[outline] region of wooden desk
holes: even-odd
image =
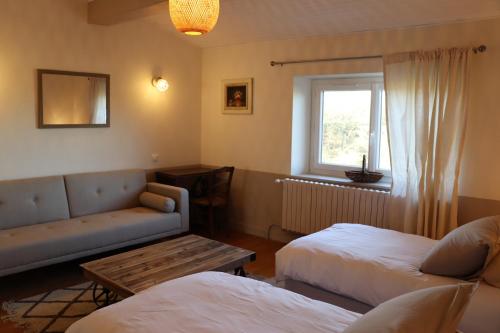
[[[156,172],[156,181],[163,184],[184,188],[188,190],[191,204],[190,205],[190,211],[191,221],[190,226],[206,224],[206,222],[202,214],[206,210],[203,208],[208,208],[208,224],[210,227],[210,233],[213,234],[215,226],[214,217],[214,206],[198,205],[194,199],[206,197],[207,198],[209,190],[210,176],[214,170],[221,168],[219,167],[199,165],[195,165],[193,166],[179,167]],[[217,208],[224,208],[227,224],[227,211],[228,193],[224,193],[224,204],[219,204]]]
[[[211,171],[212,171],[218,168],[216,167],[203,166],[192,166],[180,167],[157,172],[156,173],[156,178],[158,182],[174,186],[184,187],[186,180],[191,179],[195,179],[209,175]]]

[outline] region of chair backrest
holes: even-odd
[[[208,179],[207,190],[209,198],[213,198],[216,196],[222,197],[229,200],[229,196],[233,175],[235,167],[228,167],[226,166],[221,168],[216,169],[210,172]]]

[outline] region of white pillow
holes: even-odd
[[[171,198],[156,194],[149,192],[143,192],[139,198],[141,205],[150,208],[161,211],[166,213],[170,213],[174,212],[175,208],[175,201]]]
[[[358,319],[345,330],[344,333],[446,333],[455,333],[458,325],[469,301],[477,287],[477,284],[467,283],[453,285],[448,285],[418,290],[392,299],[381,304]]]
[[[500,216],[492,216],[479,219],[468,223],[452,231],[448,234],[435,245],[427,255],[421,266],[421,271],[425,273],[467,279],[475,277],[484,269],[500,250]]]
[[[486,268],[482,276],[485,281],[491,285],[500,288],[500,254],[498,254],[490,263]]]

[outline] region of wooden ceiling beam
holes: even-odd
[[[141,18],[157,14],[168,11],[168,0],[95,0],[88,3],[88,23],[100,25],[111,25],[127,21]]]

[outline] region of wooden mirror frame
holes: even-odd
[[[57,128],[106,128],[110,127],[110,75],[106,74],[82,72],[67,71],[43,69],[37,69],[38,99],[38,128],[42,129]],[[106,81],[106,124],[44,124],[43,113],[43,81],[42,83],[43,74],[67,75],[72,76],[95,77],[100,78],[104,78]]]

